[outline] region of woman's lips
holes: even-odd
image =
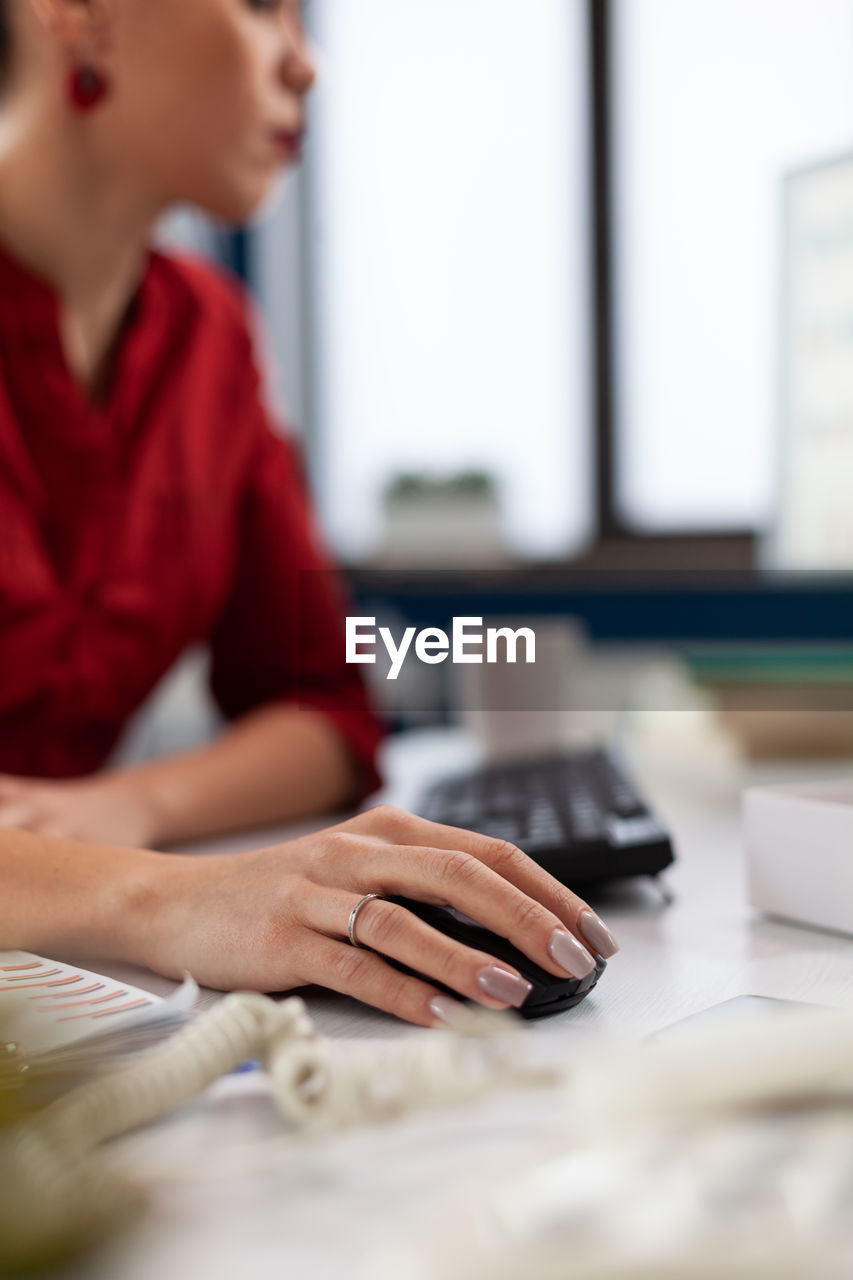
[[[272,142],[283,158],[296,159],[300,158],[305,130],[274,130],[271,134]]]

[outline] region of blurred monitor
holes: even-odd
[[[784,184],[784,293],[781,310],[780,421],[781,431],[779,488],[775,523],[768,545],[770,567],[788,570],[853,570],[853,153],[791,173]]]

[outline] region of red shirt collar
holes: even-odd
[[[117,398],[124,399],[143,376],[151,349],[158,344],[168,308],[162,305],[168,282],[161,255],[149,248],[140,283],[125,316],[114,361],[110,386],[102,397],[94,402],[68,371],[59,324],[60,298],[54,286],[22,261],[0,242],[0,342],[10,355],[4,363],[0,349],[0,365],[5,365],[6,390],[15,399],[53,400],[59,419],[76,422],[80,415],[99,417],[116,409]]]
[[[10,333],[30,337],[56,335],[58,316],[58,300],[56,292],[49,282],[18,259],[0,241],[0,325]]]
[[[55,287],[45,278],[14,255],[0,240],[0,327],[8,335],[20,335],[30,339],[41,338],[53,341],[58,340],[59,300]],[[143,308],[148,309],[158,291],[158,264],[160,255],[149,247],[138,289],[129,309],[128,324],[136,319]]]

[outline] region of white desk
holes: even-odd
[[[382,1237],[419,1217],[428,1199],[447,1193],[449,1177],[469,1180],[506,1162],[549,1132],[553,1101],[546,1093],[497,1096],[471,1106],[412,1117],[386,1129],[351,1132],[247,1175],[156,1182],[150,1212],[138,1228],[83,1272],[96,1280],[186,1280],[199,1274],[207,1280],[232,1280],[239,1275],[325,1278],[354,1274]],[[756,777],[742,775],[717,756],[635,748],[635,773],[674,833],[680,859],[665,877],[674,899],[668,906],[651,883],[614,891],[595,903],[623,946],[594,993],[575,1010],[525,1027],[536,1055],[565,1062],[580,1037],[598,1029],[641,1036],[736,995],[759,994],[853,1008],[853,941],[754,917],[744,901],[738,803],[739,785]],[[260,1077],[226,1081],[172,1120],[126,1142],[124,1150],[133,1167],[195,1166],[204,1175],[236,1144],[270,1140],[278,1126]],[[456,735],[430,733],[395,743],[391,751],[388,799],[405,805],[426,778],[466,760],[470,747]],[[427,1034],[327,992],[309,993],[309,1009],[321,1030],[333,1038],[365,1040]],[[172,984],[137,971],[115,969],[116,974],[164,993]],[[767,780],[816,771],[792,767],[761,771]],[[239,848],[261,841],[229,841]],[[821,775],[845,769],[824,765]]]

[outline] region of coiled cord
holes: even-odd
[[[277,1002],[256,993],[232,994],[160,1045],[69,1092],[28,1121],[8,1130],[0,1146],[0,1179],[5,1191],[0,1203],[0,1265],[48,1257],[97,1234],[140,1202],[139,1190],[106,1171],[94,1154],[103,1143],[166,1115],[247,1060],[258,1059],[268,1074],[276,1107],[294,1129],[334,1129],[354,1124],[386,1121],[416,1108],[473,1098],[501,1084],[551,1082],[550,1074],[518,1069],[505,1035],[513,1023],[507,1018],[473,1010],[462,1016],[461,1033],[441,1030],[400,1045],[382,1046],[345,1057],[332,1054],[330,1045],[319,1036],[300,998]]]

